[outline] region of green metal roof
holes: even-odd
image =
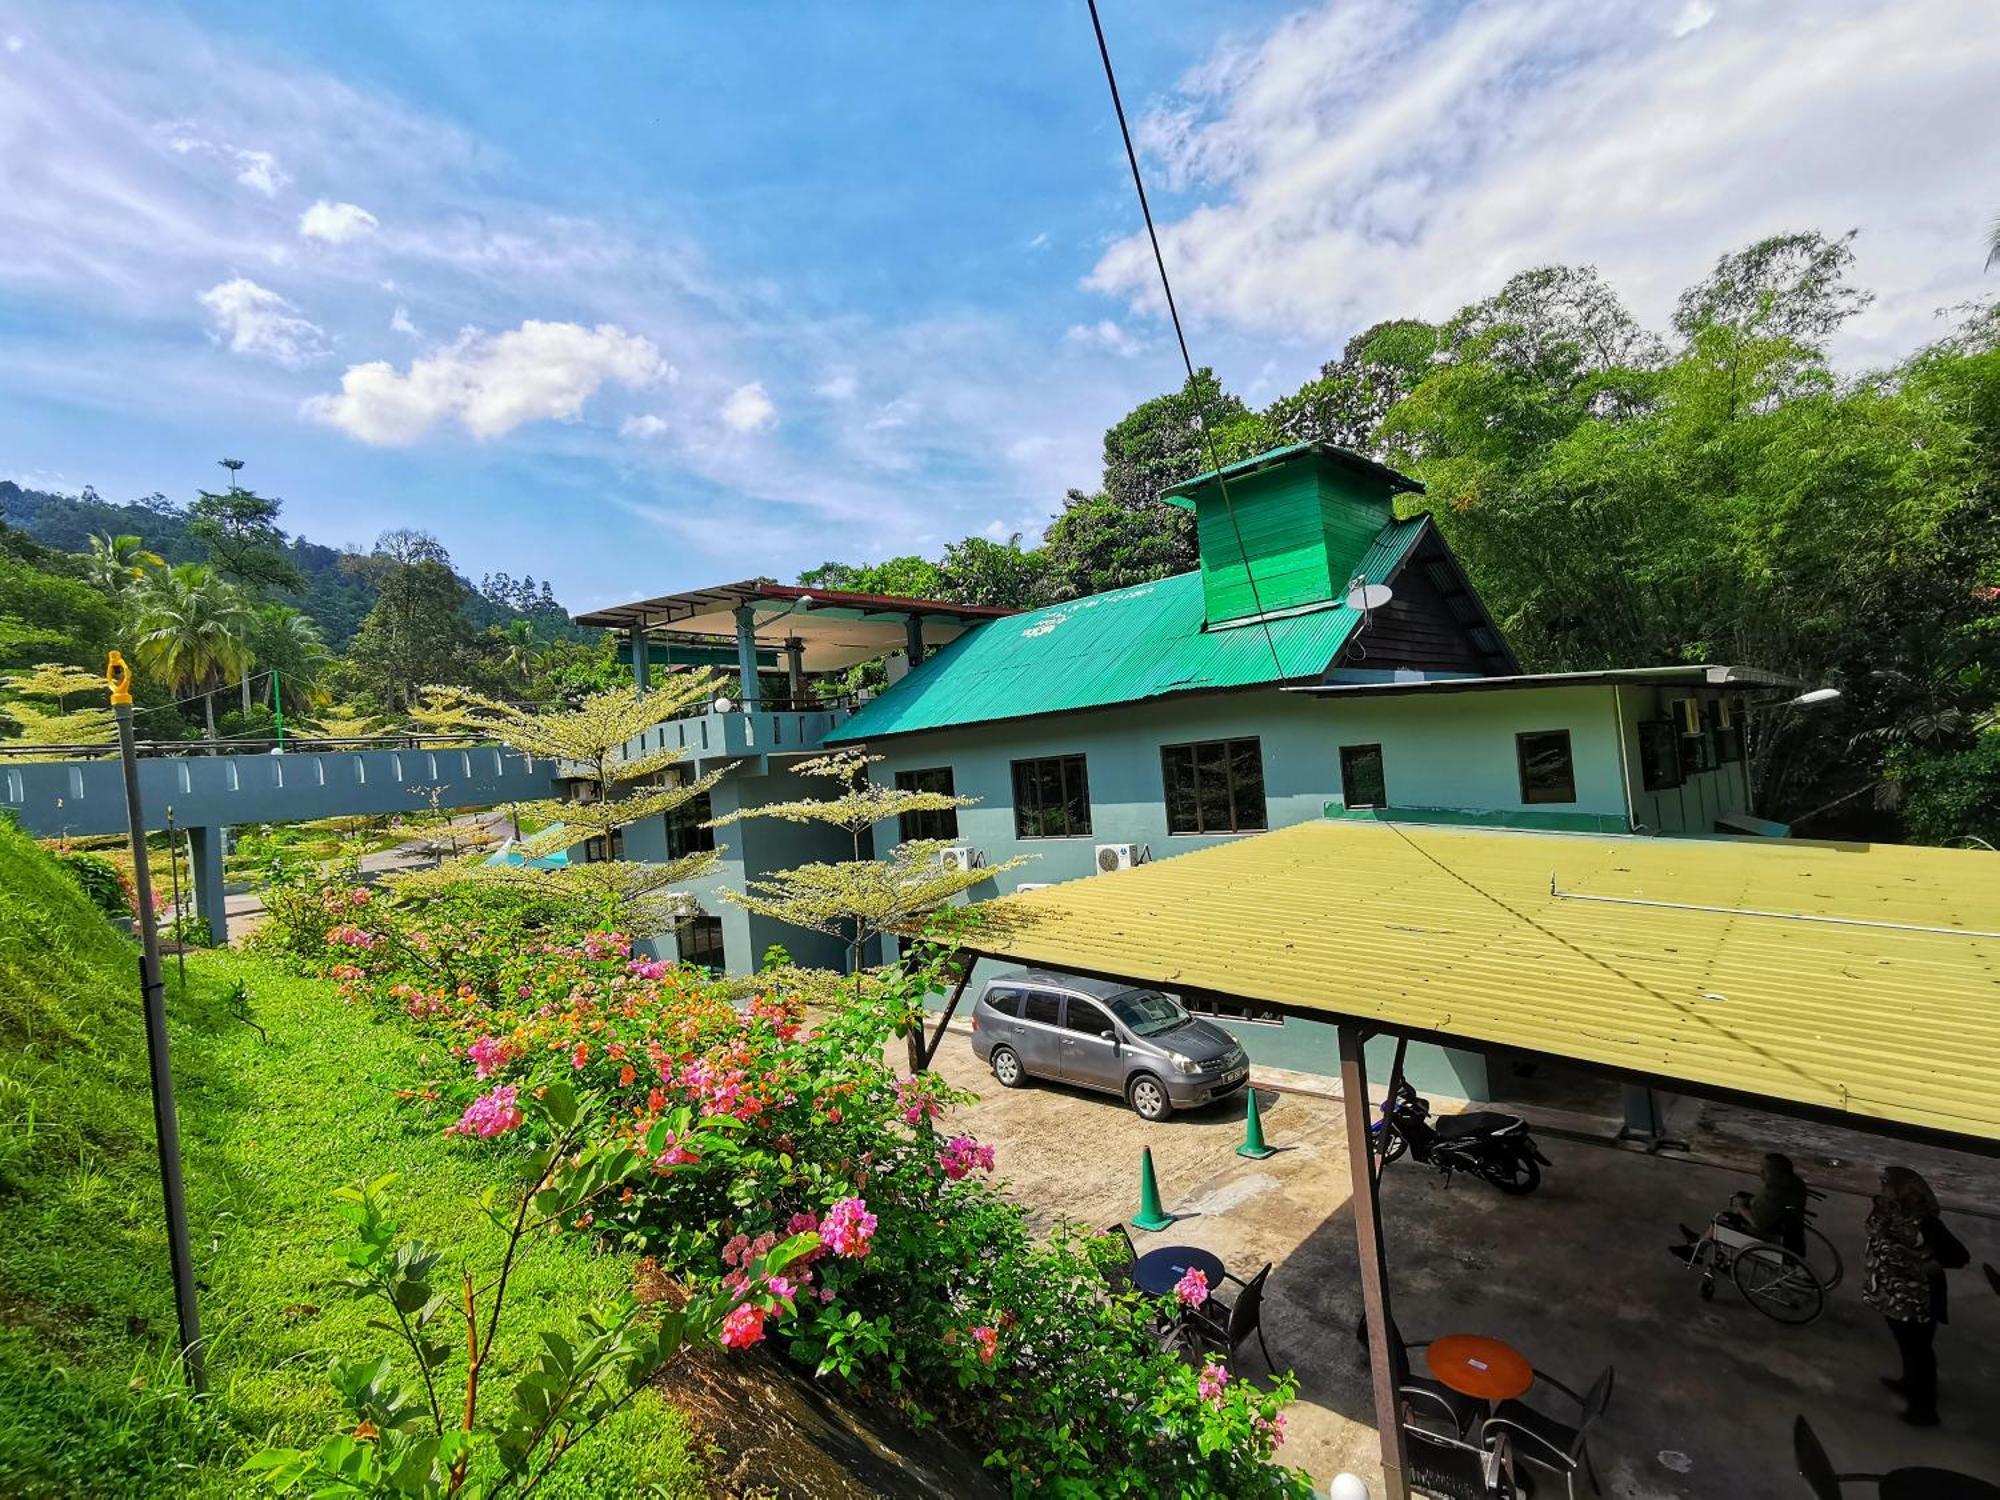
[[[1194,572],[1043,608],[985,624],[950,643],[827,736],[826,744],[854,743],[902,734],[1144,701],[1174,695],[1320,678],[1362,618],[1340,602],[1268,619],[1268,632],[1254,620],[1215,630],[1206,629],[1202,574]],[[1384,582],[1414,550],[1430,523],[1421,516],[1387,524],[1365,553],[1358,571],[1371,582]]]
[[[1260,470],[1284,463],[1304,454],[1313,453],[1384,484],[1391,490],[1421,494],[1425,491],[1422,483],[1353,450],[1319,440],[1310,440],[1273,449],[1223,467],[1220,471],[1207,471],[1165,488],[1160,493],[1161,501],[1185,509],[1194,509],[1194,493],[1220,476],[1225,480],[1234,480]]]

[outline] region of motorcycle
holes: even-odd
[[[1539,1187],[1542,1166],[1550,1164],[1535,1145],[1525,1120],[1513,1115],[1482,1111],[1439,1118],[1433,1124],[1431,1106],[1408,1082],[1401,1079],[1381,1109],[1382,1118],[1371,1127],[1375,1149],[1385,1163],[1398,1159],[1406,1150],[1418,1161],[1436,1168],[1448,1181],[1455,1171],[1470,1171],[1505,1193],[1523,1196]]]

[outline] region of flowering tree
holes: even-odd
[[[27,671],[11,673],[1,680],[14,700],[0,705],[0,715],[13,722],[25,743],[48,745],[106,745],[117,738],[112,712],[99,704],[106,685],[102,675],[66,665],[44,663]],[[72,709],[68,699],[82,696],[85,702]]]
[[[390,884],[416,893],[470,880],[564,897],[628,933],[645,937],[666,930],[684,910],[669,888],[708,873],[723,852],[720,848],[661,862],[603,859],[543,869],[534,862],[577,845],[599,841],[607,856],[614,831],[673,812],[712,788],[731,767],[690,778],[671,774],[687,752],[675,747],[634,755],[629,748],[648,729],[713,695],[716,678],[707,672],[673,676],[662,689],[645,694],[630,686],[590,695],[575,709],[532,711],[459,688],[428,688],[421,710],[426,725],[443,733],[458,729],[500,741],[525,754],[558,761],[575,785],[575,797],[522,803],[513,809],[518,819],[550,825],[519,843],[524,863],[488,865],[479,857],[393,878]]]
[[[867,781],[867,766],[881,759],[846,750],[798,763],[793,772],[833,782],[839,789],[835,795],[766,804],[728,814],[713,821],[717,827],[748,818],[776,818],[787,822],[824,824],[848,831],[854,852],[851,862],[805,864],[748,881],[745,890],[724,892],[725,900],[776,920],[847,940],[850,969],[859,974],[866,943],[886,932],[911,932],[954,896],[1026,861],[1021,855],[996,866],[962,869],[941,862],[942,841],[914,840],[899,844],[886,859],[865,859],[861,839],[875,825],[913,813],[943,811],[975,805],[975,798],[878,786]]]

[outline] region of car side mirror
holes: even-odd
[[[1099,1033],[1102,1039],[1116,1043],[1117,1039],[1117,1035],[1114,1030],[1106,1029]]]

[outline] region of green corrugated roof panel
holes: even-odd
[[[1319,678],[1329,667],[1361,617],[1341,603],[1268,621],[1269,635],[1254,621],[1214,631],[1205,629],[1202,574],[1194,572],[1048,607],[982,625],[944,647],[825,738],[828,744],[851,743],[914,732],[1145,701],[1179,693],[1209,691]],[[1412,550],[1429,523],[1420,516],[1384,526],[1358,569],[1370,581],[1383,582]]]

